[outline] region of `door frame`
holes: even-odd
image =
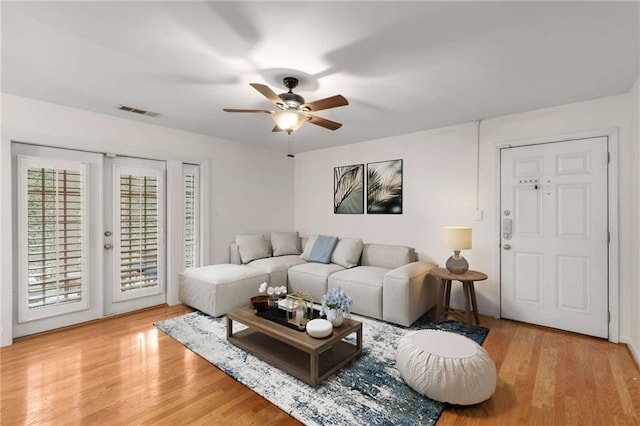
[[[608,137],[608,151],[610,155],[608,170],[607,200],[608,204],[608,228],[610,235],[610,239],[608,247],[608,300],[609,322],[608,326],[609,342],[619,343],[619,158],[618,151],[619,131],[617,127],[597,130],[513,141],[505,143],[495,143],[496,167],[496,214],[495,225],[497,241],[497,271],[499,271],[498,290],[499,316],[502,317],[502,282],[501,219],[501,149],[570,141],[590,138],[603,137]]]

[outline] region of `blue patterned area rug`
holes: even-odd
[[[467,333],[465,323],[453,321],[444,321],[436,325],[429,316],[424,316],[410,328],[403,328],[379,321],[354,315],[353,318],[363,322],[363,355],[339,371],[316,388],[312,387],[230,344],[226,339],[226,317],[214,318],[200,312],[195,312],[154,324],[158,328],[295,418],[308,425],[433,425],[439,418],[446,404],[431,400],[417,393],[404,383],[396,368],[395,353],[399,339],[409,331],[420,329],[440,329],[464,335],[481,344],[489,333],[487,328],[475,326],[472,333]],[[234,322],[234,332],[245,327]]]

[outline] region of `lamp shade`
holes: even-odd
[[[286,111],[277,111],[272,114],[272,117],[276,125],[282,130],[288,133],[292,132],[299,129],[307,120],[308,118],[306,114],[302,112],[294,111]]]
[[[443,243],[445,248],[456,250],[463,250],[472,248],[472,228],[468,227],[445,227],[443,233]]]

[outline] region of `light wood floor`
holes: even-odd
[[[155,328],[151,323],[191,311],[185,306],[163,307],[50,333],[19,339],[12,346],[0,349],[1,424],[119,424],[287,425],[300,423]],[[625,345],[614,345],[602,340],[503,320],[481,317],[481,321],[491,329],[484,346],[497,364],[499,376],[496,393],[488,402],[469,407],[448,407],[437,425],[590,424],[595,425],[640,424],[640,374]]]

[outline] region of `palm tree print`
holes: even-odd
[[[367,163],[367,213],[372,214],[402,214],[402,160]]]
[[[364,164],[358,165],[353,165],[337,167],[334,168],[334,213],[339,214],[364,214]]]

